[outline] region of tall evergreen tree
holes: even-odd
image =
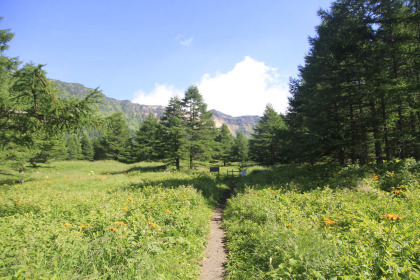
[[[161,145],[161,137],[162,129],[160,124],[157,118],[153,114],[149,114],[145,120],[141,124],[140,128],[136,132],[134,136],[134,145],[136,157],[137,161],[147,161],[160,159],[162,154]]]
[[[248,142],[243,133],[239,131],[234,141],[234,143],[232,147],[232,160],[236,162],[239,162],[243,164],[248,160]]]
[[[93,160],[94,154],[94,150],[93,145],[86,133],[83,133],[83,135],[80,141],[83,159],[88,160]]]
[[[175,166],[178,171],[180,168],[180,161],[186,154],[186,150],[187,134],[185,130],[184,121],[184,114],[181,105],[181,101],[176,97],[172,97],[161,118],[162,132],[162,146],[161,146],[164,151],[164,157],[172,162]]]
[[[252,159],[260,163],[273,165],[281,161],[280,146],[281,140],[279,137],[279,131],[285,128],[285,124],[282,116],[275,111],[271,105],[267,105],[264,113],[262,117],[258,122],[254,129],[254,133],[252,133],[250,143],[250,152]]]
[[[66,142],[67,151],[69,160],[75,160],[82,159],[83,155],[82,154],[82,147],[79,139],[77,135],[76,134],[72,134],[67,137]]]
[[[222,160],[224,164],[226,167],[226,163],[230,161],[232,153],[232,149],[234,141],[234,138],[228,127],[225,123],[223,123],[219,130],[215,139],[216,143],[217,150],[216,153],[216,158]]]
[[[104,150],[107,159],[120,160],[124,161],[124,154],[127,147],[128,141],[130,137],[130,131],[126,122],[121,113],[114,113],[114,114],[106,118],[106,127],[104,133],[104,137],[100,139],[101,146]]]
[[[212,118],[213,115],[211,111],[207,111],[207,104],[205,104],[202,96],[196,86],[190,86],[187,90],[181,103],[182,105],[187,136],[187,144],[186,144],[189,156],[190,164],[190,168],[193,168],[193,159],[208,159],[212,156],[214,141],[213,131],[214,125]]]
[[[333,3],[330,11],[320,11],[322,22],[317,28],[317,37],[310,39],[311,49],[305,60],[305,65],[299,69],[301,79],[291,81],[291,91],[293,96],[290,101],[290,113],[287,119],[295,137],[304,141],[307,147],[313,147],[307,155],[312,154],[309,158],[332,158],[343,164],[349,161],[365,164],[373,157],[377,162],[394,157],[418,156],[416,150],[419,124],[417,95],[420,85],[418,77],[419,70],[418,63],[420,54],[412,50],[418,50],[419,35],[418,30],[418,10],[412,5],[413,1],[368,1],[340,0]]]

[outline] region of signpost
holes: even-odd
[[[210,172],[218,172],[220,175],[220,172],[219,167],[210,167]]]

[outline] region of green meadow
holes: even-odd
[[[327,164],[296,166],[281,166],[265,172],[257,170],[247,178],[241,178],[237,186],[236,194],[230,199],[224,213],[224,222],[227,233],[228,262],[226,279],[420,279],[420,210],[419,165],[413,160],[389,162],[381,166],[349,166],[344,168]]]
[[[128,165],[113,161],[92,162],[75,161],[52,163],[26,172],[24,184],[17,184],[18,175],[2,174],[3,183],[0,190],[0,279],[197,279],[199,272],[199,266],[206,243],[209,223],[215,203],[226,188],[223,184],[218,184],[215,177],[202,172],[168,172],[159,164],[136,164]]]
[[[287,165],[270,168],[259,166],[247,167],[247,177],[231,178],[225,176],[227,168],[222,168],[220,175],[209,172],[207,165],[195,170],[172,171],[159,163],[125,164],[113,161],[79,161],[55,162],[32,169],[21,175],[11,170],[1,170],[0,207],[0,279],[198,279],[213,209],[220,197],[232,187],[224,215],[227,243],[228,258],[225,279],[420,279],[420,209],[419,166],[414,160],[390,162],[380,166],[364,166],[352,165],[345,167],[329,164],[305,165]],[[22,184],[18,183],[20,176],[26,181]]]

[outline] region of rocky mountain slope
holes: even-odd
[[[108,116],[114,113],[121,112],[126,120],[130,129],[134,130],[138,129],[141,122],[150,114],[160,117],[163,113],[165,108],[164,106],[160,106],[142,105],[134,103],[128,100],[119,100],[104,96],[101,101],[103,103],[99,106],[99,110],[103,113],[104,116]],[[239,131],[247,135],[251,133],[253,128],[259,120],[259,116],[247,116],[233,117],[218,111],[212,109],[216,126],[219,127],[224,123],[226,124],[234,135]],[[74,83],[68,83],[56,80],[53,80],[59,90],[62,97],[67,98],[84,98],[91,90],[80,84]]]

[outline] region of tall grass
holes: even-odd
[[[188,279],[197,279],[199,272],[199,264],[202,257],[212,211],[216,201],[226,188],[214,177],[202,173],[166,172],[164,167],[157,163],[127,165],[113,161],[93,162],[58,162],[28,171],[25,175],[25,183],[21,185],[16,182],[16,175],[4,174],[0,178],[3,182],[0,193],[0,278],[11,279]]]
[[[247,178],[241,178],[237,186],[236,195],[229,200],[224,214],[224,225],[227,231],[227,246],[228,250],[227,279],[420,279],[420,194],[418,165],[412,161],[388,163],[384,166],[372,166],[368,167],[350,166],[343,168],[331,165],[305,166],[284,166],[265,172],[260,169]]]

